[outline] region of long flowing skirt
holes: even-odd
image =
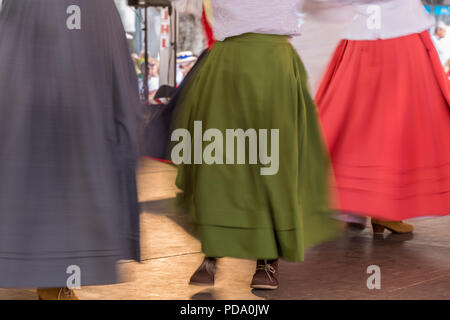
[[[388,220],[399,220],[422,216],[437,216],[450,214],[450,101],[449,84],[428,32],[388,40],[366,41],[342,41],[336,51],[316,98],[322,123],[333,164],[338,198],[338,209]]]
[[[328,188],[329,160],[321,135],[315,105],[308,92],[305,70],[297,54],[285,37],[273,35],[247,34],[216,43],[208,55],[200,64],[181,94],[173,119],[172,129],[186,129],[195,137],[194,122],[200,121],[204,132],[209,129],[217,129],[225,137],[227,129],[268,130],[269,152],[277,140],[271,140],[271,130],[279,129],[279,167],[276,174],[261,175],[263,164],[249,164],[250,146],[246,151],[246,164],[237,164],[236,155],[231,159],[234,164],[181,164],[178,170],[177,184],[184,192],[183,199],[202,244],[203,251],[207,256],[218,257],[224,256],[249,259],[264,258],[269,259],[281,257],[295,261],[302,261],[306,248],[337,235],[334,223],[329,216]],[[225,151],[219,158],[226,163]],[[204,150],[209,146],[209,142],[203,142]]]
[[[139,214],[136,191],[135,168],[137,157],[137,113],[139,102],[136,74],[132,65],[122,24],[113,0],[5,0],[0,16],[0,287],[64,287],[71,276],[80,275],[81,286],[117,282],[116,263],[121,259],[139,259]]]

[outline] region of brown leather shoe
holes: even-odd
[[[215,278],[216,266],[217,259],[213,258],[205,257],[202,263],[192,276],[190,280],[190,285],[205,286],[213,286]]]
[[[278,289],[279,285],[278,278],[278,267],[279,259],[275,260],[258,260],[255,273],[251,284],[251,288],[255,289],[259,289],[272,290]]]
[[[372,219],[372,224],[373,230],[375,234],[383,234],[385,229],[387,229],[392,232],[395,233],[401,233],[401,234],[413,232],[414,228],[411,224],[408,224],[401,221],[385,221],[374,219]]]
[[[72,289],[64,288],[38,288],[37,291],[37,295],[38,293],[39,300],[79,300],[78,298]]]

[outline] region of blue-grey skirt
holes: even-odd
[[[81,269],[81,285],[96,285],[117,282],[116,263],[122,259],[139,259],[139,216],[136,187],[135,168],[138,152],[138,118],[139,102],[136,76],[130,58],[123,26],[113,1],[109,0],[5,0],[0,15],[0,287],[62,287],[66,285],[72,265]]]

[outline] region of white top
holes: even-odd
[[[299,14],[299,9],[303,0],[282,0],[278,1],[272,0],[212,0],[212,24],[216,40],[221,41],[229,37],[237,36],[246,33],[255,33],[272,34],[292,36],[298,35],[300,31]]]
[[[428,13],[420,0],[380,0],[376,1],[367,1],[352,4],[353,12],[353,20],[350,24],[348,30],[344,36],[345,39],[354,40],[371,40],[395,38],[415,33],[419,33],[429,29],[434,26],[435,22],[434,18]]]
[[[271,0],[211,0],[213,12],[212,22],[215,38],[220,41],[230,37],[252,32],[257,33],[295,36],[300,34],[300,11],[304,2],[327,6],[347,6],[349,11],[341,23],[349,23],[348,31],[342,37],[351,40],[370,40],[394,38],[424,31],[434,26],[434,18],[428,14],[420,0],[283,0],[279,1]]]

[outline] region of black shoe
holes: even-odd
[[[347,229],[353,230],[360,231],[364,230],[366,228],[366,224],[360,223],[351,222],[347,222],[346,225]]]

